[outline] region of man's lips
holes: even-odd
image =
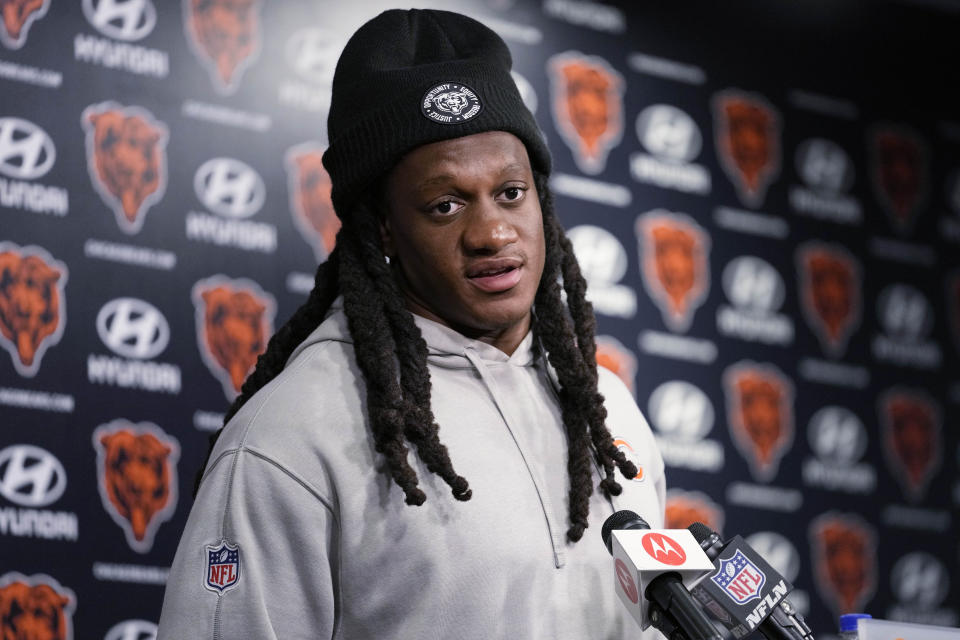
[[[485,292],[496,293],[508,290],[520,282],[523,261],[519,258],[511,257],[509,258],[494,258],[479,261],[471,264],[466,271],[467,278],[473,285]]]

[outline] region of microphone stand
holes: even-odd
[[[650,610],[650,619],[653,627],[657,629],[669,640],[690,640],[683,632],[658,605],[652,604]]]
[[[774,607],[768,620],[773,619],[778,624],[766,624],[766,619],[759,627],[762,634],[769,640],[814,640],[811,629],[804,619],[793,606],[788,599],[784,598],[778,606]]]
[[[651,623],[669,640],[721,640],[722,636],[700,610],[695,607],[689,598],[674,598],[677,593],[685,588],[681,582],[657,583],[648,586],[646,597],[651,602],[650,617]]]

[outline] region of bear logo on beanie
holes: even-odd
[[[482,109],[481,103],[475,92],[466,85],[450,82],[433,86],[424,96],[421,102],[421,111],[429,120],[443,124],[458,124],[474,118]]]

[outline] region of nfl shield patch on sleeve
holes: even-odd
[[[240,577],[240,554],[239,545],[231,545],[222,539],[218,544],[205,546],[207,559],[205,567],[204,587],[216,593],[221,594],[237,585]]]

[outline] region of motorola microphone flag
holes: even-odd
[[[604,540],[613,557],[614,575],[614,587],[619,598],[643,630],[659,623],[651,617],[652,604],[648,601],[647,590],[657,578],[671,573],[676,574],[683,587],[688,590],[713,570],[713,564],[701,548],[692,534],[686,529],[653,530],[636,514],[621,511],[610,517],[604,527]],[[610,525],[620,514],[630,514],[640,526],[633,526],[625,522],[618,525]],[[615,528],[624,525],[629,528]]]

